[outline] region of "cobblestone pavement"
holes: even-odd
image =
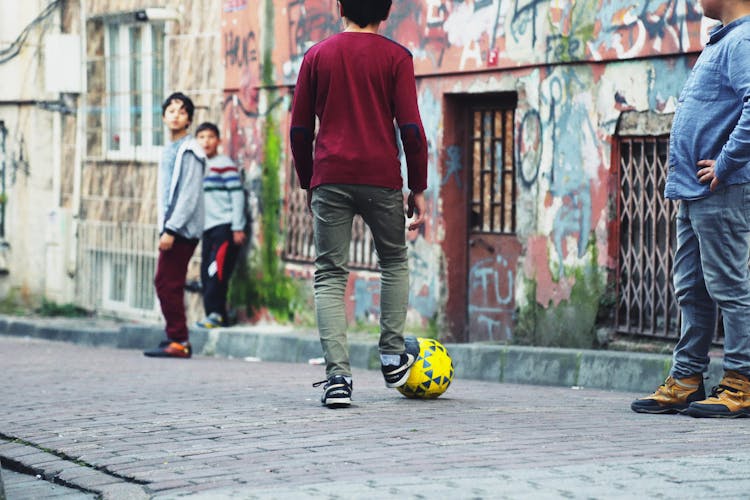
[[[410,498],[748,498],[750,482],[750,426],[747,419],[729,420],[694,419],[682,416],[654,416],[631,413],[629,404],[636,394],[456,380],[444,396],[432,401],[408,400],[384,386],[378,371],[354,372],[354,406],[344,410],[327,410],[319,405],[320,391],[309,384],[323,378],[323,367],[197,357],[191,360],[164,360],[144,358],[139,351],[84,347],[71,344],[0,337],[0,452],[5,468],[23,467],[49,479],[109,498],[389,498],[395,496]],[[21,493],[14,498],[35,498]]]
[[[5,487],[6,498],[10,500],[17,498],[27,498],[51,500],[94,500],[97,496],[90,493],[86,493],[70,488],[52,483],[45,480],[34,475],[23,474],[7,470],[3,470],[2,474]]]

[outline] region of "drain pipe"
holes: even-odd
[[[71,205],[72,215],[69,250],[67,257],[66,269],[68,277],[75,278],[78,270],[79,229],[81,212],[83,162],[85,161],[86,151],[86,139],[87,129],[86,124],[88,111],[87,105],[87,0],[79,0],[79,28],[81,40],[81,66],[79,70],[81,74],[81,93],[78,97],[76,121],[76,137],[74,159],[73,195]]]
[[[8,131],[4,121],[0,120],[0,245],[5,245],[5,219],[7,199],[6,188],[6,156],[6,139]]]
[[[6,169],[8,165],[7,157],[6,140],[8,132],[4,121],[0,120],[0,214],[0,275],[5,275],[9,274],[8,254],[9,245],[5,238],[5,225],[7,200],[6,185]],[[2,485],[0,480],[0,498],[4,498],[2,495]]]

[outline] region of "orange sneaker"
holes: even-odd
[[[166,340],[161,342],[157,348],[144,351],[144,355],[148,357],[160,357],[183,358],[190,358],[192,354],[192,349],[190,343],[186,341],[184,342],[180,342],[172,340]]]
[[[669,375],[664,384],[660,385],[654,393],[646,397],[633,401],[631,408],[634,412],[657,414],[682,413],[689,407],[692,402],[701,400],[705,398],[705,392],[702,374],[698,374],[689,377],[677,379]]]
[[[691,403],[686,412],[689,416],[698,417],[731,418],[750,417],[750,378],[733,371],[726,371],[719,385],[713,388],[711,396],[705,399]]]

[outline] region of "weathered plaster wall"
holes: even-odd
[[[603,291],[607,267],[612,266],[608,247],[612,192],[611,141],[618,115],[625,110],[648,110],[660,113],[672,113],[677,95],[712,22],[704,19],[697,1],[674,0],[651,1],[639,4],[612,0],[554,1],[544,0],[424,0],[396,3],[392,14],[381,30],[413,51],[418,78],[419,103],[430,147],[428,202],[431,223],[411,240],[412,287],[409,317],[424,324],[444,310],[445,336],[461,339],[467,301],[465,293],[466,269],[466,222],[453,209],[460,200],[467,155],[454,122],[460,106],[449,97],[458,94],[479,95],[498,91],[518,93],[515,117],[518,240],[521,244],[517,269],[512,269],[513,296],[521,314],[530,311],[535,315],[582,315],[563,328],[591,330],[597,309],[577,306],[597,300]],[[274,0],[272,17],[268,17],[267,2],[224,1],[224,56],[227,66],[225,125],[229,147],[251,171],[262,153],[261,121],[266,108],[289,105],[288,85],[293,85],[303,52],[312,44],[341,29],[335,0]],[[349,289],[354,317],[369,317],[380,302],[372,276],[354,272]],[[279,101],[264,103],[259,89],[261,53],[272,50]],[[263,30],[274,30],[273,45],[263,46],[259,34]],[[288,155],[280,167],[289,174],[291,161]],[[546,329],[560,325],[548,320]]]
[[[60,13],[53,10],[48,17],[29,32],[18,54],[0,63],[0,117],[7,130],[5,157],[5,182],[7,202],[5,206],[5,233],[0,251],[0,266],[3,270],[0,280],[0,300],[11,294],[14,300],[23,299],[28,302],[38,298],[59,274],[49,266],[47,249],[50,233],[58,229],[53,213],[57,206],[54,165],[56,156],[52,146],[56,139],[53,131],[55,112],[36,105],[34,102],[57,98],[45,91],[44,64],[44,34],[60,32]],[[0,4],[0,47],[7,48],[20,35],[23,29],[43,11],[47,3],[39,1],[17,2],[2,0]]]

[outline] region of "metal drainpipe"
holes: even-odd
[[[78,265],[78,255],[80,218],[81,212],[83,165],[86,155],[87,115],[88,111],[87,104],[87,21],[88,21],[86,0],[80,0],[79,5],[79,27],[81,39],[81,66],[79,70],[81,74],[81,88],[82,92],[78,95],[76,119],[76,129],[72,207],[72,229],[69,236],[71,238],[69,250],[66,261],[66,270],[69,277],[77,279]]]
[[[0,120],[0,190],[0,196],[2,199],[0,205],[0,245],[5,245],[5,210],[7,201],[6,192],[6,139],[8,130],[5,126],[5,121]]]

